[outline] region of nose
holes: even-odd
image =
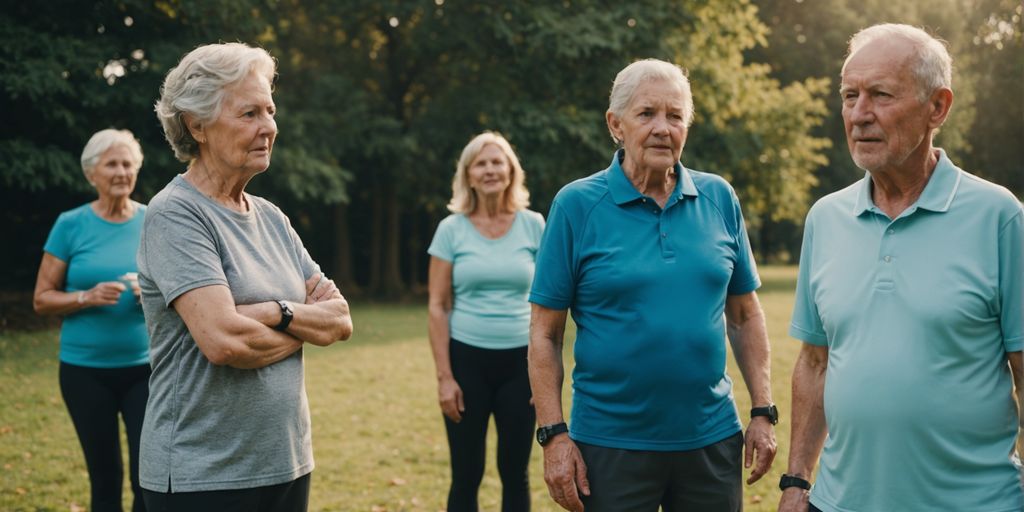
[[[268,137],[272,139],[275,137],[278,132],[276,121],[272,115],[263,115],[263,123],[261,123],[260,134]]]
[[[657,115],[654,120],[652,128],[653,133],[661,135],[662,134],[667,134],[669,131],[669,123],[666,115]]]
[[[872,122],[874,119],[873,111],[870,98],[866,95],[861,95],[856,98],[853,104],[845,108],[849,120],[854,124],[860,125]]]

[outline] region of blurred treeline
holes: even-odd
[[[954,111],[938,141],[964,168],[1024,193],[1024,46],[1020,0],[563,0],[510,1],[414,0],[130,0],[97,2],[50,0],[37,2],[5,2],[0,18],[0,232],[6,247],[0,254],[0,290],[31,290],[45,237],[58,213],[94,198],[77,165],[81,149],[91,133],[108,126],[131,129],[142,142],[145,158],[135,197],[144,203],[186,165],[173,159],[152,109],[162,78],[187,50],[209,42],[240,41],[267,48],[280,63],[275,95],[280,130],[270,170],[252,181],[249,190],[279,204],[291,217],[310,250],[347,294],[391,298],[422,290],[426,277],[426,250],[437,222],[445,216],[455,158],[469,137],[485,129],[501,131],[512,141],[525,167],[534,209],[545,213],[559,186],[608,166],[614,147],[603,123],[611,81],[618,70],[637,58],[655,57],[674,61],[689,71],[698,112],[682,159],[686,166],[723,175],[738,189],[757,254],[762,261],[793,261],[797,254],[803,215],[816,198],[860,178],[846,153],[836,84],[848,37],[861,27],[885,20],[925,26],[949,42],[956,63]]]

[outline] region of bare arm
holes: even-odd
[[[285,331],[293,336],[308,343],[320,346],[327,346],[339,340],[347,340],[353,332],[353,325],[347,302],[330,279],[321,279],[321,274],[315,273],[306,283],[307,296],[303,304],[288,301],[293,310],[293,319]],[[255,320],[269,327],[274,327],[281,322],[281,309],[276,301],[236,306],[237,313]]]
[[[791,442],[787,474],[809,480],[824,443],[827,432],[824,411],[824,393],[825,379],[828,361],[828,347],[804,343],[793,372],[792,385]],[[784,490],[780,503],[779,512],[807,511],[809,492],[795,486]]]
[[[257,320],[238,312],[228,286],[212,285],[190,290],[174,300],[171,305],[182,318],[199,348],[211,363],[243,369],[262,368],[284,359],[302,348],[303,342],[288,333],[277,331]]]
[[[438,382],[438,401],[443,413],[454,422],[461,422],[461,414],[465,409],[462,391],[452,372],[450,357],[450,342],[449,319],[452,308],[453,295],[452,286],[452,274],[453,266],[451,262],[432,256],[430,262],[428,280],[429,297],[428,304],[428,331]]]
[[[755,291],[741,295],[731,295],[726,298],[725,312],[728,336],[738,365],[748,389],[753,407],[762,407],[772,404],[770,380],[770,346],[763,312]],[[757,481],[769,470],[777,452],[777,446],[772,423],[765,417],[760,416],[750,419],[745,438],[745,467],[753,469],[746,483],[751,484]]]
[[[533,303],[532,307],[528,355],[530,382],[539,425],[547,425],[564,422],[561,397],[564,378],[564,368],[562,360],[564,329],[567,318],[567,310],[553,310]],[[589,483],[586,477],[586,468],[578,449],[568,435],[556,435],[544,448],[545,481],[551,496],[558,504],[567,510],[581,512],[584,508],[578,494],[590,495]]]
[[[1010,365],[1015,388],[1018,407],[1019,429],[1017,439],[1017,451],[1019,456],[1024,457],[1024,358],[1021,351],[1008,353],[1007,355]]]
[[[57,315],[64,315],[76,312],[86,308],[116,304],[126,287],[123,283],[115,281],[99,283],[89,290],[76,292],[65,292],[64,289],[68,266],[67,263],[49,253],[44,252],[37,276],[33,297],[33,308],[38,314]]]

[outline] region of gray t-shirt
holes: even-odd
[[[214,365],[202,354],[181,317],[169,304],[189,290],[212,285],[227,285],[237,305],[280,299],[302,303],[305,298],[304,280],[319,270],[285,216],[276,206],[261,198],[246,194],[251,210],[244,214],[224,207],[209,199],[179,175],[153,198],[148,208],[137,258],[143,308],[150,337],[152,373],[149,398],[141,438],[140,481],[143,488],[159,492],[188,492],[249,488],[285,483],[311,472],[314,466],[311,443],[310,417],[304,382],[302,350],[270,366],[250,371]]]

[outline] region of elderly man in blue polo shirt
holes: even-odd
[[[620,146],[607,169],[565,186],[555,198],[537,257],[535,276],[529,300],[533,303],[529,351],[529,369],[545,463],[545,479],[552,498],[566,510],[596,512],[679,510],[730,512],[742,509],[742,466],[753,467],[748,483],[758,480],[770,468],[776,449],[773,426],[778,414],[771,400],[768,337],[755,289],[760,285],[734,189],[718,176],[685,169],[679,162],[693,110],[689,81],[678,66],[654,59],[635,62],[620,72],[612,86],[607,122],[611,134]],[[571,425],[564,424],[561,398],[563,333],[569,308],[577,325]],[[726,369],[726,330],[755,408],[744,440]]]
[[[780,504],[781,512],[973,511],[1020,512],[1024,506],[1015,446],[1021,422],[1013,393],[1015,380],[1020,402],[1024,332],[1024,212],[1019,201],[1007,190],[958,169],[942,150],[932,146],[933,133],[946,119],[952,103],[951,60],[943,44],[918,28],[888,24],[867,28],[852,38],[841,81],[842,111],[850,152],[856,164],[868,172],[862,180],[817,202],[806,221],[795,308],[789,333],[804,342],[793,376],[792,446]],[[808,482],[820,452],[820,468],[812,491]]]

